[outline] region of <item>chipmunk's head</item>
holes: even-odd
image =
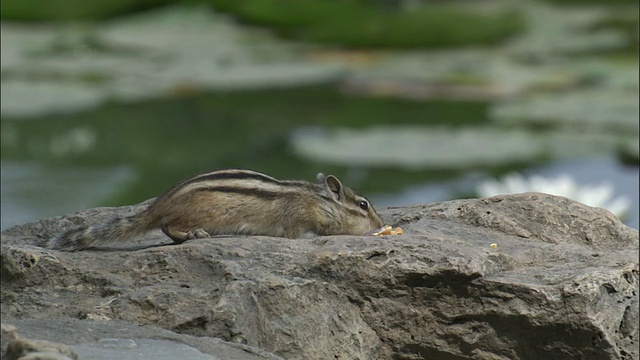
[[[352,235],[366,235],[375,231],[383,226],[383,222],[369,201],[351,188],[343,186],[339,180],[333,175],[326,176],[320,172],[316,178],[316,182],[320,185],[324,187],[332,200],[339,205],[338,209],[342,226],[341,233]]]

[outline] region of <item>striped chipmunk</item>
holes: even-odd
[[[132,216],[115,218],[103,224],[75,228],[54,237],[45,243],[44,247],[66,251],[75,251],[116,242],[125,242],[158,228],[178,245],[189,239],[209,237],[213,235],[261,235],[292,238],[314,235],[364,235],[372,233],[383,226],[383,222],[367,199],[342,184],[335,176],[318,173],[315,183],[292,180],[279,180],[256,171],[232,169],[211,172],[198,175],[183,181],[155,200],[145,210]]]

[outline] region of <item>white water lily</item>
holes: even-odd
[[[610,183],[606,182],[596,185],[592,185],[578,184],[570,175],[562,175],[556,178],[547,178],[536,175],[526,178],[519,174],[509,174],[500,181],[493,180],[485,181],[477,186],[476,191],[480,197],[488,197],[503,194],[514,194],[528,192],[539,192],[566,197],[583,203],[590,206],[605,208],[621,219],[624,219],[628,214],[631,204],[628,198],[621,196],[614,199],[614,186]]]

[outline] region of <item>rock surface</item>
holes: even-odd
[[[638,359],[638,231],[624,225],[609,212],[550,195],[531,193],[388,209],[380,211],[387,224],[403,227],[405,235],[380,237],[331,236],[297,240],[266,237],[222,237],[190,241],[178,246],[162,246],[170,241],[157,232],[130,247],[67,253],[42,249],[32,244],[67,228],[139,211],[145,204],[129,207],[96,209],[10,228],[2,234],[2,319],[35,338],[66,343],[82,356],[83,349],[104,347],[105,343],[129,344],[142,352],[153,350],[154,341],[173,341],[175,351],[197,351],[212,358],[257,359],[273,358],[300,359]],[[240,351],[238,358],[219,354],[224,345],[225,351]]]
[[[10,330],[6,332],[12,339],[16,338],[15,326],[3,326],[2,359],[18,359],[16,350],[20,350],[22,355],[39,356],[28,359],[56,360],[79,359],[105,360],[120,359],[143,359],[166,360],[180,359],[201,360],[223,359],[228,360],[282,360],[282,358],[263,350],[240,344],[234,344],[215,338],[198,337],[176,333],[153,326],[141,326],[118,320],[109,321],[68,319],[55,319],[44,322],[40,320],[24,320],[12,319],[12,323],[16,325],[19,333],[26,332],[31,337],[52,340],[76,345],[68,346],[47,341],[18,338],[18,342],[8,342],[9,348],[5,347],[5,327]],[[47,353],[48,357],[42,357],[42,353]]]
[[[78,360],[78,355],[66,345],[47,341],[26,339],[19,336],[15,327],[4,323],[1,325],[2,349],[2,358],[8,360],[36,360],[40,359],[45,360]]]

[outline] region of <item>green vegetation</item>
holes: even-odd
[[[460,7],[440,4],[425,5],[409,10],[385,10],[360,1],[294,0],[211,0],[210,3],[218,10],[230,13],[248,23],[271,27],[281,36],[315,42],[337,44],[353,47],[393,47],[398,48],[454,46],[473,43],[490,43],[498,41],[521,31],[524,27],[524,21],[518,12],[510,10],[483,14],[473,13]]]
[[[620,5],[638,4],[638,0],[545,0],[548,2],[563,5]]]
[[[174,2],[170,0],[97,0],[93,1],[73,0],[52,0],[48,1],[34,0],[7,0],[0,3],[2,20],[43,21],[95,20],[107,18],[114,16],[151,8]]]
[[[219,11],[230,13],[243,22],[272,28],[280,36],[306,41],[360,48],[373,48],[377,47],[392,48],[443,47],[476,44],[494,43],[524,30],[524,21],[521,15],[514,10],[506,9],[493,11],[473,12],[463,7],[443,4],[427,4],[407,10],[397,9],[384,9],[371,2],[348,0],[142,0],[85,1],[77,0],[51,0],[44,2],[36,0],[10,0],[1,2],[2,19],[46,21],[99,20],[114,16],[174,3],[191,4],[207,4]]]

